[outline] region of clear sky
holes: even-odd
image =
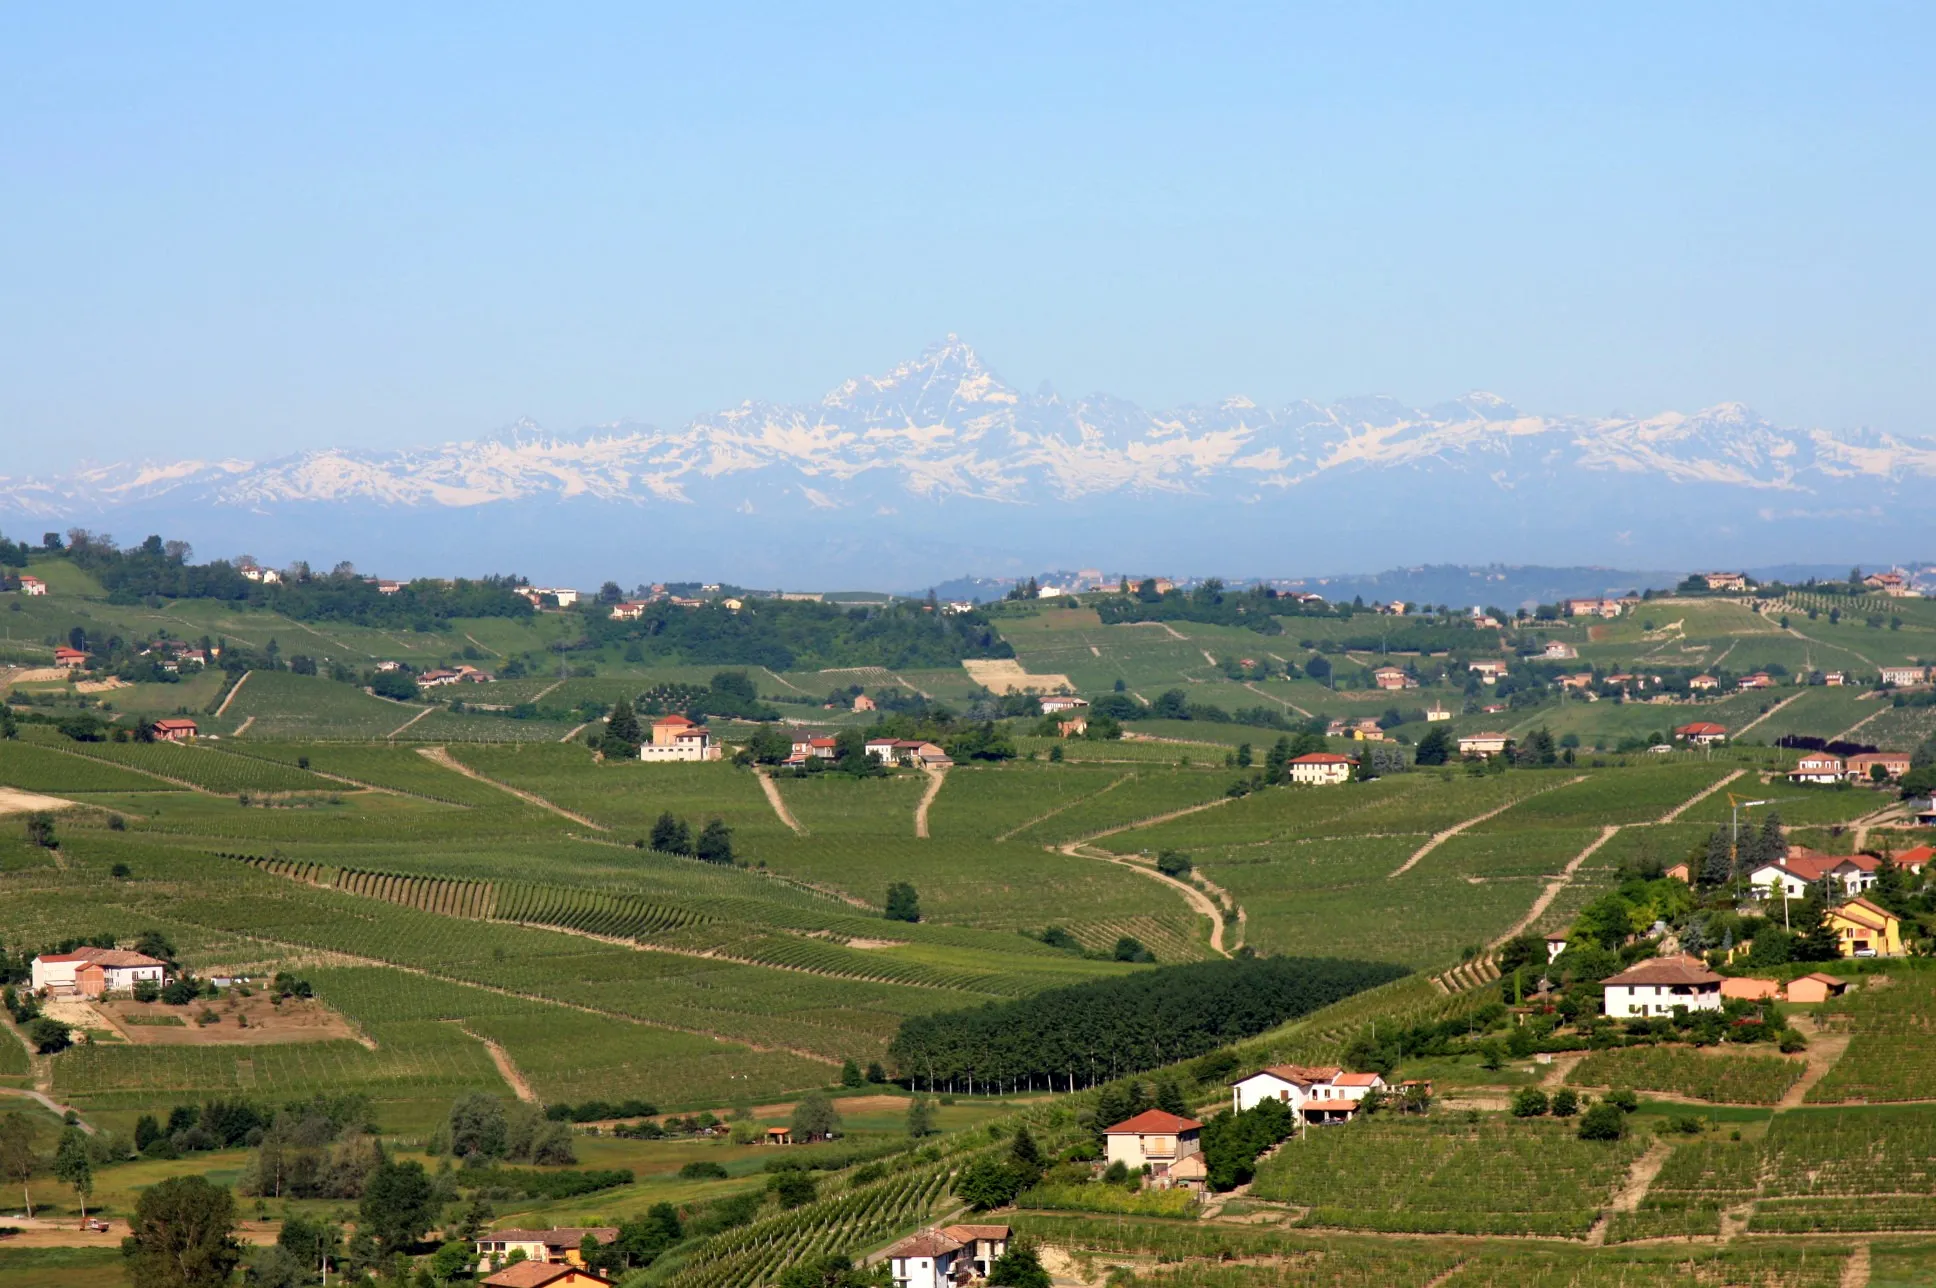
[[[1385,392],[1424,403],[1485,387],[1533,411],[1638,412],[1740,399],[1780,421],[1933,433],[1936,5],[1645,4],[1611,5],[502,5],[14,5],[0,15],[0,474],[136,455],[270,455],[314,444],[397,445],[469,436],[527,414],[557,429],[629,417],[668,423],[745,398],[808,399],[958,331],[1014,384],[1112,392],[1156,406],[1241,392],[1263,401]]]

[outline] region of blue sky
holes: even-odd
[[[268,454],[321,444],[395,445],[467,436],[527,414],[559,429],[627,417],[669,422],[744,398],[805,399],[958,331],[1014,384],[1112,392],[1156,405],[1242,392],[1264,401],[1383,392],[1426,402],[1485,387],[1535,411],[1638,412],[1740,399],[1783,421],[1936,433],[1931,406],[1932,13],[1918,5],[1528,5],[1194,6],[826,6],[834,15],[724,5],[12,7],[0,27],[0,473],[45,472],[83,456]]]

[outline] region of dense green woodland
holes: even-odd
[[[977,1081],[1002,1087],[1049,1085],[1085,1086],[1203,1054],[1405,974],[1405,968],[1386,963],[1304,958],[1242,958],[1171,967],[1154,972],[1048,991],[1018,1001],[906,1020],[888,1050],[902,1078],[926,1088],[956,1089]]]

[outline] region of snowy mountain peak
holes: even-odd
[[[1781,495],[1781,513],[1873,509],[1894,493],[1920,497],[1936,477],[1936,443],[1868,432],[1777,427],[1740,402],[1643,417],[1537,416],[1483,390],[1423,409],[1387,395],[1269,405],[1239,395],[1156,413],[1104,393],[1074,399],[1012,389],[959,336],[950,335],[882,374],[848,380],[812,406],[745,402],[670,431],[623,420],[565,436],[524,418],[470,441],[384,451],[324,448],[264,462],[192,460],[111,464],[48,479],[0,480],[0,515],[91,521],[116,511],[319,515],[318,506],[354,503],[390,511],[462,511],[536,500],[681,508],[681,515],[893,515],[898,528],[950,506],[992,502],[1007,526],[1023,511],[1052,517],[1077,504],[1113,506],[1149,532],[1168,531],[1161,505],[1204,504],[1221,516],[1281,501],[1294,516],[1337,502],[1354,523],[1409,486],[1422,491],[1390,520],[1407,526],[1425,512],[1490,529],[1506,513],[1531,523],[1541,507],[1570,514],[1581,497],[1631,506],[1681,487],[1710,488],[1707,513],[1720,514],[1720,494],[1752,517]]]

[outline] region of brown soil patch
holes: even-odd
[[[75,802],[59,798],[0,787],[0,815],[62,809],[71,807]]]
[[[1026,671],[1021,662],[1011,659],[964,659],[961,664],[972,680],[998,694],[1021,693],[1025,692],[1054,693],[1075,688],[1068,677],[1062,674],[1031,674]]]
[[[315,1000],[290,999],[277,1006],[261,993],[244,999],[231,993],[217,1002],[178,1007],[122,1001],[93,1004],[130,1042],[139,1045],[259,1045],[346,1040],[368,1042],[345,1018]],[[138,1022],[170,1015],[185,1022],[179,1025]],[[205,1011],[220,1017],[214,1024],[200,1023]]]

